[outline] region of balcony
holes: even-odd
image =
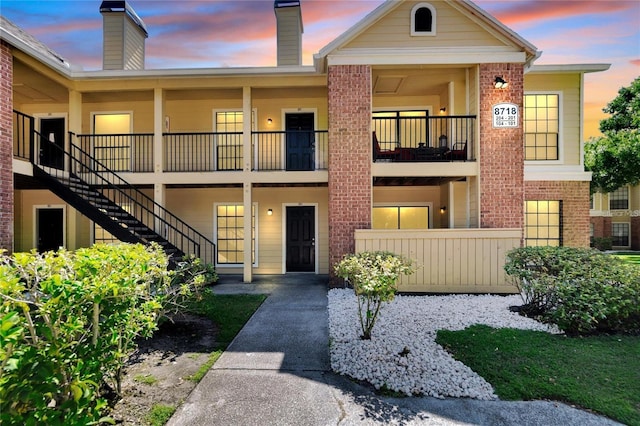
[[[435,162],[458,161],[475,161],[474,149],[475,143],[475,124],[476,116],[462,116],[428,117],[425,112],[424,116],[402,116],[403,111],[389,111],[391,112],[374,113],[372,141],[373,157],[373,162]]]
[[[163,138],[163,171],[168,172],[206,172],[242,170],[244,161],[243,136],[242,132],[231,132],[227,133],[164,133]],[[324,130],[314,131],[276,131],[270,132],[262,131],[252,132],[252,153],[251,170],[256,171],[305,171],[326,170],[328,163],[328,132]]]
[[[76,143],[83,152],[89,153],[89,155],[113,172],[153,172],[153,142],[154,134],[123,134],[101,135],[94,134],[90,135],[76,135]]]

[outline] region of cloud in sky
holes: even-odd
[[[638,3],[634,0],[589,0],[585,1],[567,0],[524,0],[498,2],[492,1],[478,2],[494,11],[494,16],[507,25],[533,25],[537,22],[555,20],[561,20],[588,15],[596,17],[620,12],[627,13],[638,13]]]
[[[508,1],[478,0],[475,3],[543,51],[538,63],[613,63],[611,70],[601,75],[587,76],[585,82],[594,81],[586,94],[586,101],[603,106],[615,96],[620,86],[629,84],[640,72],[640,0],[512,0]],[[148,26],[147,55],[147,68],[187,68],[241,66],[272,66],[276,64],[275,19],[272,0],[187,0],[183,1],[132,0],[128,1]],[[2,14],[72,62],[81,65],[86,69],[100,69],[102,64],[102,19],[99,12],[100,0],[38,0],[2,0]],[[312,55],[381,4],[384,0],[302,0],[303,26],[303,64],[312,64]]]

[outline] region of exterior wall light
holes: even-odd
[[[446,206],[442,206],[440,209],[440,213],[443,214],[445,213],[447,209]]]
[[[267,124],[271,125],[273,122],[274,121],[270,118],[267,118]]]
[[[273,214],[273,211],[270,207],[267,211],[267,215],[270,216],[274,215]]]
[[[502,78],[502,76],[496,76],[494,82],[495,88],[498,89],[505,89],[507,88],[509,83]]]
[[[441,107],[440,109],[440,113],[443,114],[446,112],[446,107]]]

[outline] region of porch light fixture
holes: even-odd
[[[440,213],[443,214],[445,213],[447,209],[446,206],[442,206],[440,209]]]
[[[508,82],[504,80],[502,76],[496,76],[494,82],[495,88],[498,89],[505,89],[507,88],[509,83]]]
[[[267,118],[267,124],[271,125],[273,122],[274,121],[270,118]]]
[[[446,112],[446,107],[441,107],[440,109],[440,113],[443,114]]]
[[[270,216],[274,215],[273,214],[273,211],[270,207],[267,211],[267,215]]]

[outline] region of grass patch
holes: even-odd
[[[620,258],[629,263],[640,265],[640,253],[634,252],[628,252],[626,253],[618,253],[613,255],[619,258]]]
[[[215,363],[222,354],[224,350],[222,349],[218,349],[211,353],[208,358],[206,362],[201,365],[197,372],[185,378],[188,380],[198,383]]]
[[[152,426],[163,426],[169,420],[176,410],[176,407],[168,405],[160,404],[155,404],[149,413],[145,418],[146,422]]]
[[[548,399],[562,401],[595,411],[618,421],[635,426],[640,425],[640,348],[640,337],[618,335],[569,338],[565,336],[525,330],[497,329],[482,325],[476,325],[461,331],[438,331],[437,341],[458,359],[491,383],[499,397],[506,400],[525,400]]]
[[[186,378],[195,382],[199,382],[218,359],[229,344],[267,297],[266,295],[218,295],[214,294],[210,291],[205,291],[201,300],[192,302],[188,307],[188,311],[191,313],[208,317],[217,324],[219,328],[218,341],[218,346],[216,350],[210,354],[207,360],[200,368],[197,372]]]
[[[207,317],[216,323],[219,328],[218,343],[224,346],[223,349],[228,345],[266,298],[266,295],[251,295],[247,294],[235,295],[220,295],[214,294],[210,291],[205,291],[202,298],[198,301],[191,302],[187,309],[190,313]]]
[[[158,380],[157,378],[150,374],[144,374],[146,375],[139,374],[141,375],[137,375],[134,377],[134,381],[145,384],[150,385],[151,385],[155,384]]]

